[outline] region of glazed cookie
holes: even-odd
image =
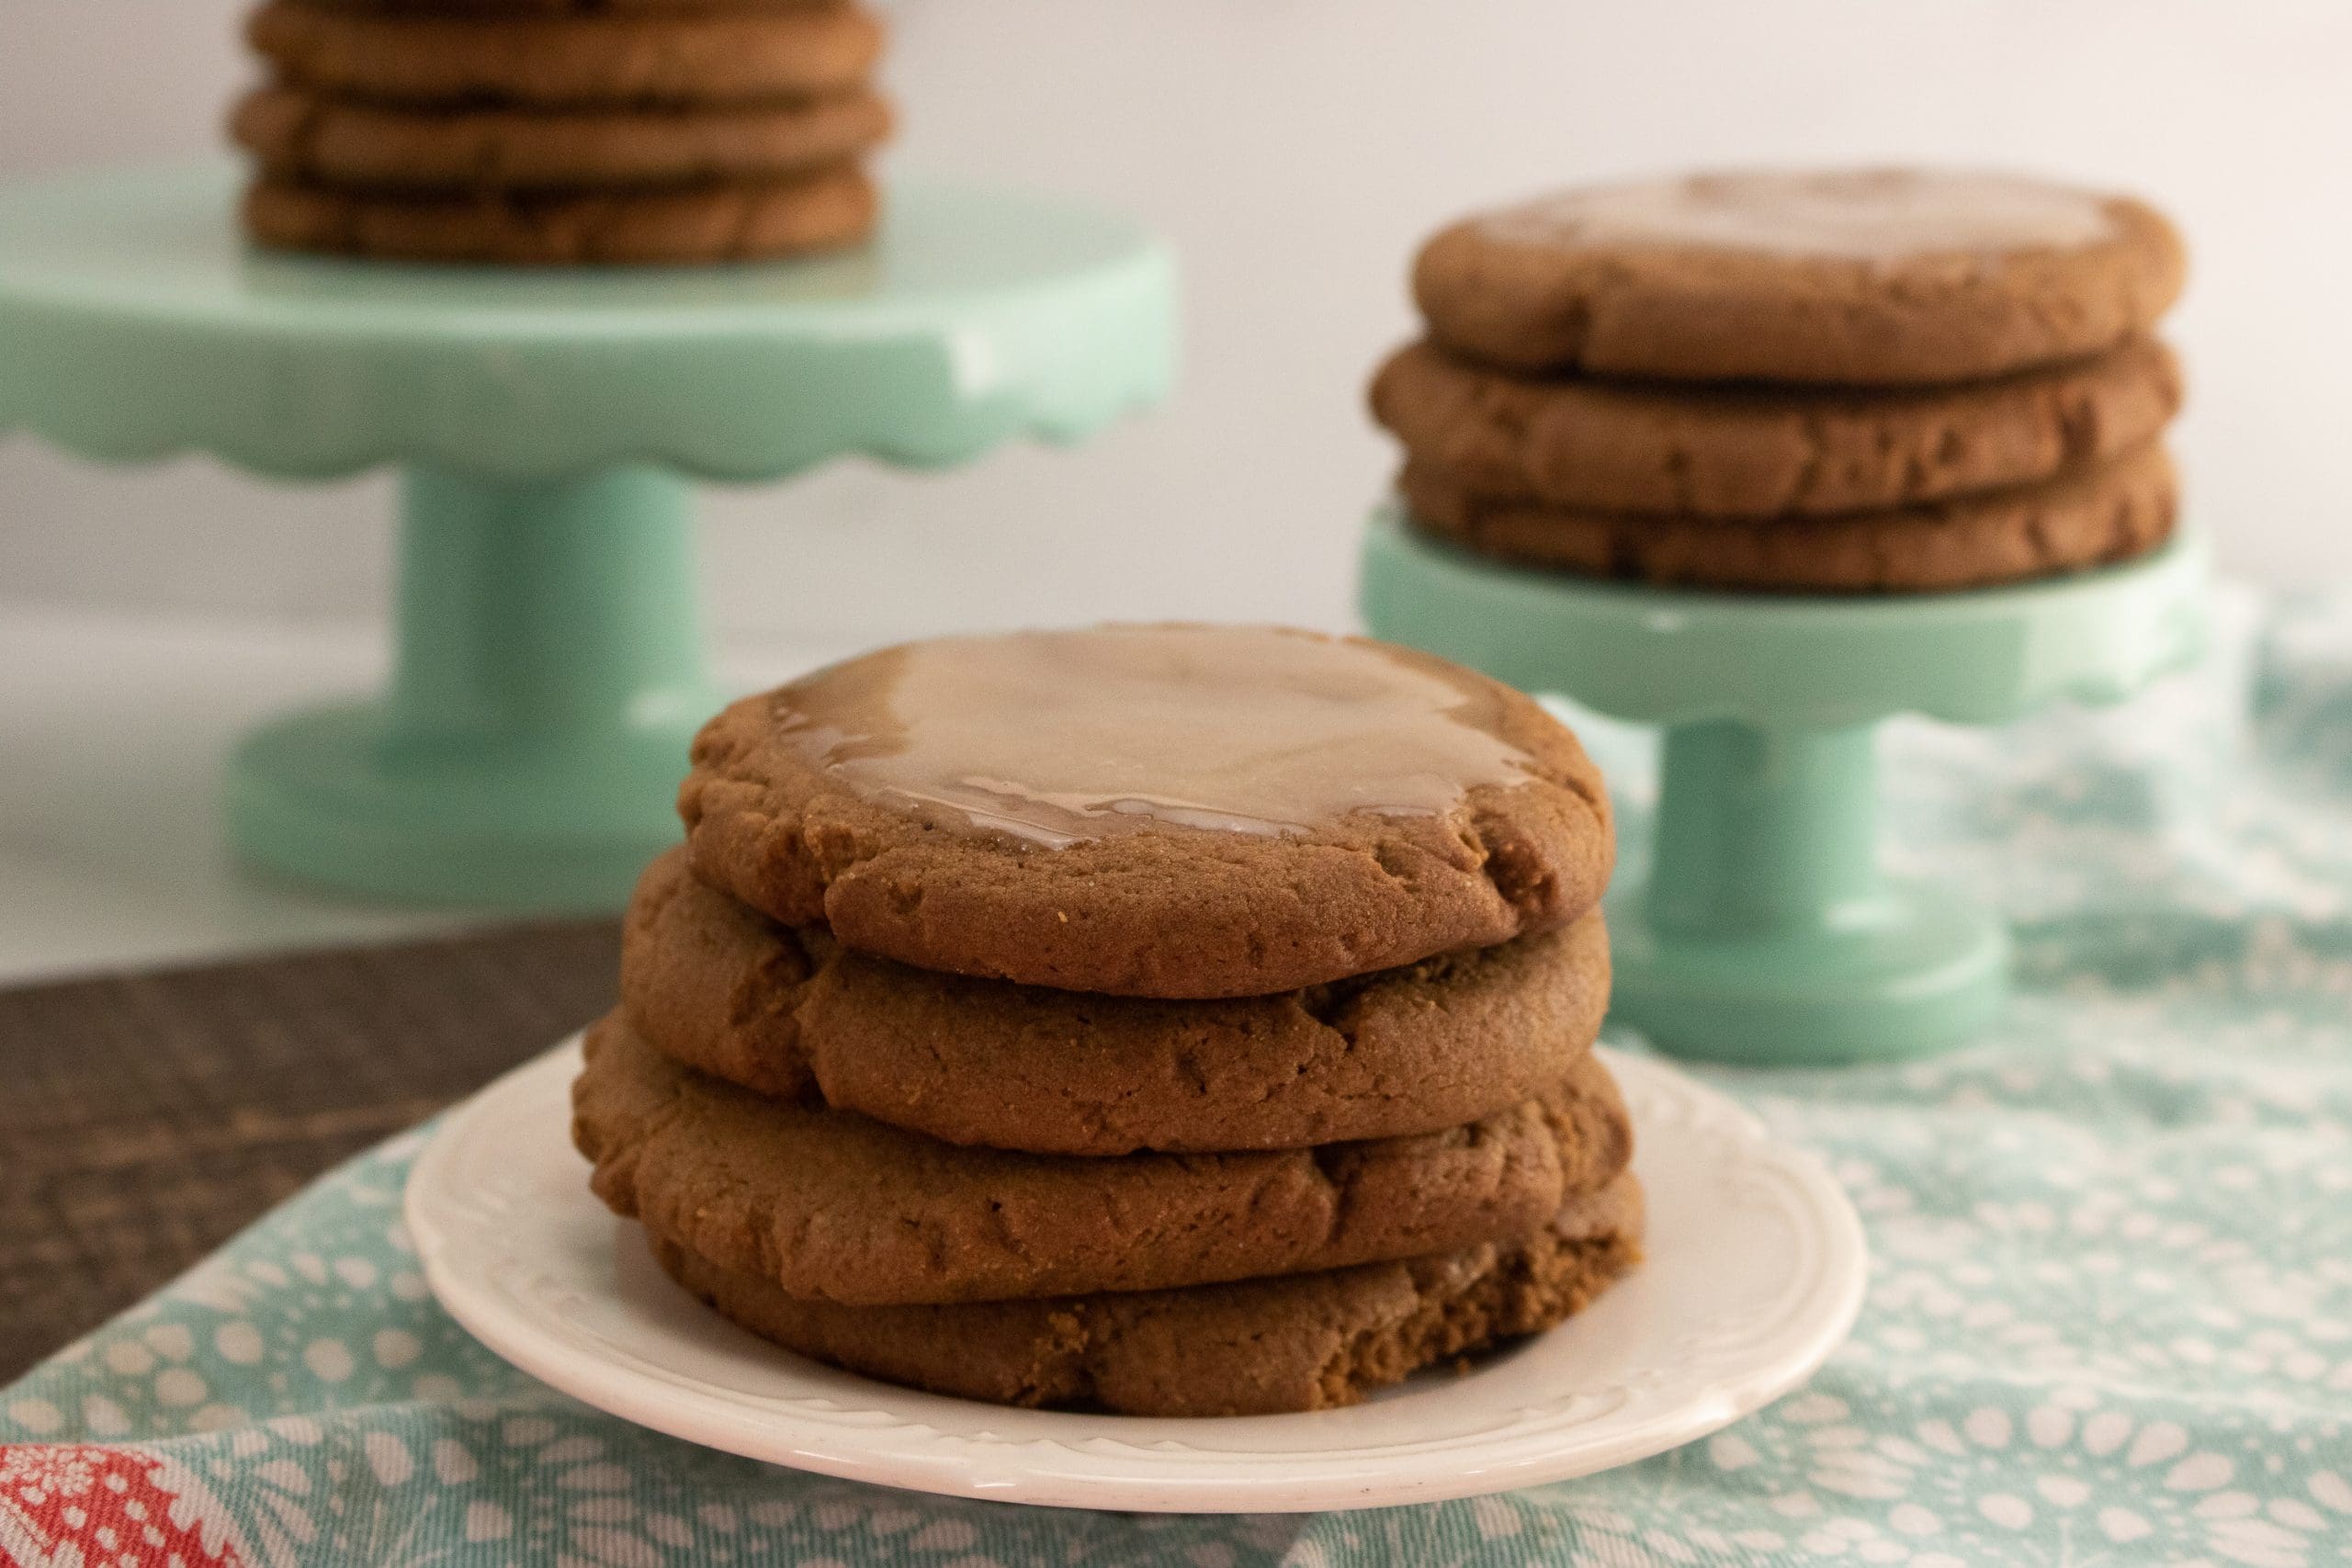
[[[847,1112],[798,1108],[688,1070],[652,1050],[615,1017],[592,1029],[573,1098],[575,1143],[595,1166],[592,1186],[609,1207],[724,1269],[755,1274],[794,1295],[859,1304],[967,1301],[1175,1287],[1430,1254],[1532,1235],[1566,1198],[1612,1179],[1630,1158],[1630,1124],[1607,1071],[1587,1056],[1544,1099],[1444,1133],[1291,1151],[1080,1159],[948,1145]]]
[[[885,141],[892,123],[888,105],[863,87],[785,104],[714,109],[604,110],[421,109],[334,98],[300,87],[273,85],[248,95],[233,115],[232,132],[275,180],[378,191],[534,190],[651,185],[691,185],[740,177],[766,178],[842,164]]]
[[[827,924],[844,946],[926,968],[1082,991],[1162,998],[1249,997],[1300,988],[1564,925],[1598,902],[1612,857],[1606,793],[1575,738],[1531,699],[1483,676],[1411,650],[1272,627],[1108,626],[914,643],[855,659],[727,708],[697,738],[680,802],[696,875],[790,925]]]
[[[1700,387],[1501,375],[1424,342],[1407,346],[1385,362],[1371,385],[1372,410],[1414,457],[1481,494],[1520,496],[1570,509],[1760,519],[1883,509],[2046,480],[2144,444],[2159,433],[2181,404],[2181,379],[2171,352],[2150,339],[2135,339],[2102,355],[1962,387],[1875,391]]]
[[[870,179],[853,167],[838,167],[800,177],[617,193],[558,192],[412,196],[357,193],[266,177],[249,189],[243,209],[247,233],[266,247],[398,260],[522,265],[690,264],[770,259],[838,249],[864,242],[876,223],[879,197]]]
[[[1481,497],[1434,468],[1408,462],[1398,490],[1421,525],[1484,554],[1520,564],[1670,585],[1771,592],[1838,593],[1952,591],[2023,581],[2125,560],[2154,549],[2171,536],[2177,513],[2174,471],[2161,446],[2152,443],[2105,464],[2047,484],[1913,507],[1834,517],[1762,521],[1705,520],[1577,511],[1519,499]]]
[[[733,1322],[791,1350],[870,1376],[952,1395],[1017,1405],[1091,1408],[1131,1416],[1191,1416],[1278,1414],[1346,1405],[1420,1369],[1558,1325],[1638,1262],[1643,1216],[1639,1189],[1630,1174],[1565,1207],[1537,1237],[1517,1247],[1488,1245],[1447,1256],[1289,1277],[1159,1292],[963,1304],[860,1308],[794,1298],[759,1277],[729,1271],[656,1235],[654,1256],[673,1279]]]
[[[874,16],[851,6],[807,6],[774,11],[680,11],[670,15],[384,16],[292,0],[271,0],[249,19],[248,39],[286,83],[380,103],[560,107],[685,104],[700,107],[790,100],[861,86],[880,55],[884,30]]]
[[[1462,354],[1511,368],[1683,379],[1740,379],[1890,386],[1968,380],[2105,351],[2145,332],[2180,293],[2186,264],[2179,238],[2159,213],[2135,200],[1996,174],[1886,169],[1811,173],[1747,172],[1575,190],[1468,219],[1440,231],[1418,255],[1413,289],[1433,338]]]
[[[694,880],[676,851],[650,866],[630,906],[622,949],[621,1004],[639,1036],[673,1059],[767,1094],[852,1111],[951,1143],[1069,1155],[1287,1148],[1436,1131],[1517,1106],[1558,1083],[1597,1034],[1608,998],[1608,946],[1598,910],[1560,930],[1311,989],[1261,998],[1182,1002],[1085,995],[922,971],[842,949],[820,928],[785,928]]]

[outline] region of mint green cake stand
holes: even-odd
[[[1526,690],[1563,694],[1611,717],[1666,727],[1649,881],[1612,897],[1613,1013],[1674,1054],[1760,1065],[1903,1057],[1960,1042],[1985,1023],[2006,996],[2008,939],[1992,914],[1951,887],[1889,879],[1877,865],[1874,726],[1903,712],[1961,724],[2002,723],[2053,700],[2112,702],[2195,653],[2201,638],[2203,552],[2188,538],[2141,562],[2050,581],[1990,591],[1906,597],[1767,597],[1652,589],[1510,569],[1467,555],[1408,528],[1393,506],[1373,519],[1363,553],[1362,608],[1374,635],[1450,657]]]
[[[693,562],[689,479],[773,480],[847,453],[925,468],[964,462],[1014,436],[1072,442],[1165,392],[1175,355],[1174,270],[1167,249],[1127,220],[1066,200],[911,179],[892,184],[882,233],[865,250],[814,261],[716,268],[548,272],[374,264],[259,254],[236,232],[237,172],[215,166],[89,175],[0,192],[0,430],[21,427],[89,458],[123,463],[199,450],[263,475],[313,481],[393,463],[403,472],[396,675],[380,699],[283,717],[245,740],[231,761],[228,805],[234,847],[252,863],[314,885],[396,899],[537,908],[613,906],[642,863],[678,833],[671,800],[693,730],[722,699],[706,666]],[[779,605],[825,591],[822,583],[777,581]]]

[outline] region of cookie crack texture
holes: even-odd
[[[1784,510],[1804,510],[1819,491],[1822,472],[1829,458],[1830,437],[1822,417],[1817,412],[1808,412],[1800,416],[1797,423],[1802,453],[1795,473],[1790,484]]]
[[[1528,843],[1512,823],[1496,815],[1482,815],[1474,820],[1474,832],[1480,854],[1480,872],[1505,904],[1519,911],[1522,919],[1532,924],[1545,919],[1559,901],[1561,890],[1555,868],[1537,846]]]
[[[2105,351],[2146,330],[2178,294],[2185,269],[2179,239],[2157,212],[2130,198],[2018,182],[2023,199],[2071,213],[2044,232],[1928,243],[1889,254],[1835,254],[1721,242],[1634,215],[1627,224],[1591,213],[1711,202],[1706,187],[1739,186],[1765,208],[1792,199],[1768,186],[1781,176],[1733,175],[1660,184],[1640,192],[1589,189],[1462,220],[1433,235],[1414,261],[1413,290],[1432,337],[1459,354],[1508,369],[1717,382],[1747,379],[1828,386],[1923,386],[1971,381]],[[1907,213],[1927,206],[1963,218],[1973,177],[1914,171],[1824,171],[1820,181],[1908,183],[1894,210]]]
[[[1557,1118],[1535,1103],[1441,1133],[1290,1151],[1077,1159],[943,1145],[844,1112],[801,1111],[695,1075],[650,1051],[616,1018],[598,1025],[574,1100],[578,1145],[598,1166],[593,1187],[613,1209],[722,1266],[752,1273],[793,1295],[856,1304],[995,1300],[1091,1292],[1162,1289],[1407,1257],[1529,1235],[1573,1192],[1614,1174],[1599,1156],[1623,1114],[1596,1064],[1581,1062],[1564,1087]]]
[[[1362,1156],[1355,1145],[1318,1145],[1308,1150],[1309,1168],[1320,1181],[1327,1194],[1329,1207],[1324,1218],[1321,1246],[1329,1250],[1340,1247],[1351,1230]]]
[[[1607,937],[1597,911],[1561,929],[1271,997],[1191,1003],[1088,996],[915,970],[840,948],[820,927],[785,928],[700,884],[674,851],[647,871],[623,929],[622,1009],[644,1041],[671,1058],[768,1095],[852,1110],[944,1140],[1052,1154],[1123,1155],[1141,1149],[1274,1148],[1419,1133],[1490,1114],[1532,1096],[1579,1061],[1598,1030],[1606,999]]]
[[[662,1268],[726,1316],[782,1345],[875,1376],[972,1398],[1165,1416],[1265,1414],[1347,1404],[1423,1366],[1550,1326],[1578,1309],[1639,1259],[1642,1220],[1639,1188],[1627,1177],[1561,1207],[1550,1224],[1510,1245],[1486,1244],[1425,1258],[1293,1276],[1168,1290],[963,1304],[853,1307],[794,1298],[657,1235],[650,1239]]]
[[[2036,512],[2025,520],[2025,529],[2029,547],[2038,564],[2045,567],[2059,558],[2060,550],[2052,534],[2051,520],[2044,514]]]
[[[1879,389],[1611,381],[1577,375],[1517,376],[1476,366],[1426,340],[1397,349],[1373,379],[1374,416],[1400,440],[1414,464],[1440,472],[1461,490],[1501,502],[1644,516],[1752,521],[1833,517],[2054,480],[2153,439],[2178,410],[2178,368],[2161,344],[2137,337],[2109,352],[1962,386]]]
[[[451,16],[388,17],[277,0],[248,18],[247,40],[286,80],[367,101],[453,107],[488,106],[645,107],[689,103],[706,106],[788,102],[858,84],[881,51],[881,27],[872,15],[848,7],[801,7],[763,14],[707,12],[668,19],[600,15],[478,18]]]
[[[1399,478],[1417,525],[1523,564],[1667,583],[1778,592],[1863,592],[1945,591],[1982,586],[2079,570],[2146,552],[2161,544],[2173,528],[2175,477],[2158,443],[2151,441],[2083,470],[2046,482],[1876,512],[1758,520],[1652,517],[1585,511],[1478,495],[1441,473],[1409,461]]]

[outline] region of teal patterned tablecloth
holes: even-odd
[[[1832,1164],[1860,1208],[1875,1255],[1870,1298],[1853,1338],[1810,1386],[1707,1441],[1600,1478],[1453,1505],[1303,1517],[1136,1517],[940,1500],[764,1468],[646,1434],[551,1393],[480,1348],[430,1301],[397,1219],[413,1133],[335,1172],[155,1298],[0,1392],[0,1556],[20,1563],[499,1564],[1078,1565],[1596,1564],[2236,1564],[2284,1568],[2352,1562],[2352,603],[2258,615],[2243,597],[2226,602],[2211,663],[2113,711],[2052,714],[1997,733],[1897,726],[1887,739],[1891,852],[1908,867],[1966,879],[2009,911],[2019,932],[2019,995],[1989,1038],[1937,1060],[1846,1070],[1706,1073]],[[1638,840],[1649,784],[1638,737],[1590,725]]]

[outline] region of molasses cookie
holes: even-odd
[[[1278,1414],[1348,1404],[1420,1369],[1551,1327],[1580,1309],[1639,1260],[1643,1205],[1634,1178],[1625,1174],[1594,1194],[1569,1201],[1536,1237],[1516,1246],[1488,1244],[1446,1256],[1191,1289],[978,1303],[861,1308],[792,1297],[761,1277],[728,1270],[659,1235],[650,1238],[658,1262],[681,1284],[735,1323],[789,1349],[876,1378],[944,1393],[1016,1405],[1091,1408],[1132,1416],[1188,1416]]]
[[[1414,290],[1433,339],[1462,355],[1516,369],[1619,376],[1894,386],[1967,380],[2106,351],[2144,333],[2180,293],[2186,263],[2178,237],[2159,213],[2133,199],[2005,175],[1908,169],[1810,173],[1745,172],[1575,190],[1473,217],[1443,230],[1424,246],[1414,267]]]
[[[2155,549],[2172,535],[2176,513],[2175,473],[2161,446],[2152,443],[2092,468],[2044,484],[1888,511],[1763,521],[1652,516],[1567,509],[1520,498],[1482,496],[1432,466],[1408,461],[1397,483],[1414,518],[1424,527],[1485,555],[1520,564],[1669,585],[1781,592],[1844,593],[1951,591],[1995,585],[2126,560]]]
[[[884,31],[876,17],[852,6],[807,6],[764,11],[678,9],[665,14],[385,15],[296,0],[270,0],[248,22],[249,41],[288,84],[380,103],[559,107],[776,103],[847,90],[863,85],[880,55]]]
[[[243,210],[247,232],[266,247],[397,260],[520,265],[681,264],[773,259],[855,245],[872,233],[879,201],[872,180],[854,166],[838,166],[802,176],[632,191],[493,192],[399,195],[352,191],[266,177],[250,188]]]
[[[1169,1288],[1433,1254],[1532,1236],[1564,1201],[1613,1179],[1630,1159],[1631,1126],[1614,1084],[1595,1058],[1583,1058],[1542,1099],[1464,1126],[1416,1136],[1277,1152],[1078,1158],[947,1145],[849,1112],[796,1107],[691,1071],[648,1047],[615,1015],[589,1032],[584,1071],[573,1088],[574,1142],[595,1166],[591,1185],[610,1208],[722,1269],[756,1275],[792,1295],[862,1305],[970,1301]]]
[[[647,110],[422,109],[331,97],[305,88],[280,85],[257,89],[239,104],[232,132],[274,180],[380,192],[582,189],[704,184],[735,178],[763,180],[842,164],[883,142],[891,129],[890,109],[880,96],[862,87],[775,105]]]
[[[823,1102],[952,1143],[1070,1155],[1286,1148],[1437,1131],[1517,1106],[1558,1083],[1597,1035],[1608,999],[1608,942],[1597,909],[1565,928],[1301,991],[1255,998],[1189,1002],[1094,996],[933,973],[848,951],[820,928],[786,928],[694,880],[678,851],[656,860],[640,881],[624,930],[621,1006],[644,1041],[678,1061],[770,1095]]]
[[[568,17],[621,16],[720,12],[769,12],[839,8],[850,0],[300,0],[303,4],[323,9],[384,16],[421,16],[502,17],[536,15]]]
[[[1520,497],[1573,510],[1740,518],[1830,514],[1904,506],[2054,479],[2151,441],[2179,410],[2179,370],[2169,350],[2149,339],[2135,339],[2101,355],[1963,386],[1883,390],[1700,386],[1502,375],[1423,341],[1398,351],[1372,382],[1372,410],[1416,459],[1479,493]]]
[[[914,643],[847,661],[727,708],[698,736],[679,802],[696,875],[789,925],[826,924],[844,946],[925,968],[1080,991],[1160,998],[1235,998],[1298,989],[1565,925],[1598,902],[1612,860],[1609,809],[1599,776],[1572,735],[1529,697],[1474,672],[1405,649],[1276,628],[1161,626],[1027,633]]]

